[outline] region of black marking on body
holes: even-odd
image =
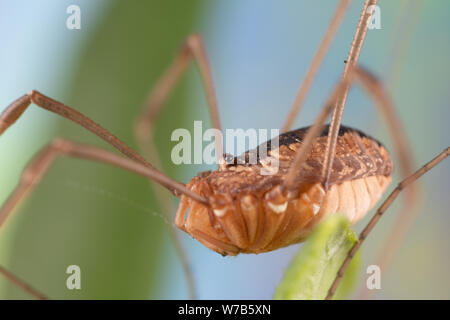
[[[267,148],[267,153],[272,150],[273,139],[260,144],[257,148],[246,151],[243,155],[236,157],[229,155],[225,155],[226,161],[229,166],[242,165],[249,165],[256,163],[249,160],[256,158],[257,162],[259,163],[261,159],[260,152],[261,148]],[[302,143],[307,132],[311,126],[301,128],[287,132],[286,132],[278,136],[278,147],[281,147],[283,145],[288,146],[293,143]],[[372,140],[378,144],[379,146],[383,146],[383,144],[377,140],[361,131],[357,129],[347,126],[341,125],[339,131],[338,136],[342,136],[346,133],[352,132],[356,132],[360,137],[364,137],[368,139]],[[328,123],[323,129],[319,136],[320,137],[328,136],[330,127]]]
[[[307,132],[311,126],[308,126],[281,134],[279,137],[279,145],[287,145],[298,142],[302,142]],[[352,132],[356,132],[360,137],[364,137],[372,140],[376,142],[379,146],[383,146],[379,141],[359,130],[355,128],[350,127],[341,125],[339,131],[338,136],[342,136],[346,133]],[[319,136],[320,137],[328,136],[330,127],[328,123],[323,129]],[[268,146],[268,150],[272,150],[270,148],[271,143],[269,142]]]

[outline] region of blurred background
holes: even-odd
[[[172,60],[181,43],[191,32],[199,32],[205,39],[216,87],[223,128],[278,128],[282,125],[309,64],[339,1],[328,1],[319,5],[314,1],[282,0],[151,1],[1,0],[0,5],[0,109],[33,88],[84,113],[111,131],[134,148],[133,124],[150,89]],[[186,282],[154,193],[145,179],[106,165],[61,157],[33,194],[0,231],[0,263],[53,299],[182,299],[188,297]],[[381,11],[381,29],[369,30],[359,61],[387,83],[412,146],[415,166],[419,167],[450,144],[450,93],[448,86],[450,43],[448,35],[450,2],[446,1],[379,1]],[[420,181],[423,194],[419,217],[388,270],[382,271],[382,288],[372,297],[388,299],[450,299],[449,206],[450,164],[447,160]],[[181,241],[191,263],[199,299],[270,299],[286,267],[302,244],[260,255],[243,255],[225,258],[209,250],[180,231]],[[54,137],[60,136],[109,149],[108,145],[78,126],[33,106],[0,139],[0,204],[4,201],[16,184],[27,161]],[[194,119],[209,122],[204,95],[197,71],[192,65],[159,118],[156,140],[166,174],[183,182],[209,167],[197,165],[174,166],[170,160],[170,133],[177,128],[192,130]],[[340,78],[362,7],[362,1],[353,1],[335,38],[295,124],[298,128],[311,123],[333,87]],[[362,129],[382,141],[393,152],[393,145],[384,121],[374,109],[372,103],[357,86],[350,91],[344,115],[344,123]],[[362,248],[360,284],[365,284],[367,266],[373,263],[395,219],[397,204],[386,214]],[[66,267],[73,264],[81,266],[83,289],[70,291],[66,287]],[[81,10],[81,30],[66,29],[67,6],[77,4]],[[31,298],[0,277],[0,299]],[[367,221],[367,217],[354,227],[359,231]]]

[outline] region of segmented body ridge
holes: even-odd
[[[189,189],[202,195],[211,201],[209,207],[183,196],[177,213],[176,225],[210,248],[222,254],[233,255],[240,253],[257,253],[270,251],[304,240],[313,229],[324,217],[337,212],[343,213],[354,223],[373,207],[390,182],[393,169],[393,164],[388,152],[378,141],[353,128],[341,127],[336,148],[336,156],[332,167],[328,191],[320,182],[328,131],[328,126],[315,141],[306,161],[298,175],[298,188],[287,193],[281,191],[281,185],[303,140],[308,127],[280,134],[278,145],[269,144],[266,158],[260,157],[257,150],[247,151],[245,158],[256,157],[257,164],[240,164],[236,161],[225,168],[194,177],[187,185]],[[262,168],[270,169],[267,159],[275,155],[279,161],[278,171],[270,175],[260,173]]]

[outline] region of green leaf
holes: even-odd
[[[317,300],[325,298],[338,270],[350,249],[357,242],[357,237],[351,228],[351,224],[347,218],[341,215],[334,215],[322,222],[311,235],[308,240],[293,260],[286,272],[274,295],[274,299],[295,300]],[[348,295],[355,283],[359,262],[359,255],[357,254],[351,263],[343,279],[335,296],[336,299],[341,299]]]

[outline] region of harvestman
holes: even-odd
[[[357,64],[371,14],[367,9],[378,1],[366,0],[345,67],[342,79],[335,88],[312,126],[291,131],[289,130],[348,5],[348,0],[341,1],[309,69],[280,136],[279,148],[269,151],[269,155],[277,155],[280,163],[280,172],[269,177],[257,174],[264,165],[264,159],[258,159],[257,165],[225,164],[219,156],[219,170],[200,174],[185,185],[168,177],[110,132],[79,112],[34,90],[13,102],[0,116],[0,135],[14,123],[32,103],[81,125],[120,151],[125,157],[99,148],[76,143],[63,139],[57,139],[35,156],[23,172],[20,183],[0,210],[0,228],[15,209],[41,180],[57,156],[64,155],[107,163],[139,174],[159,184],[181,199],[175,220],[175,225],[195,238],[207,247],[224,255],[266,252],[304,240],[315,226],[327,215],[343,212],[354,223],[367,213],[375,204],[390,183],[393,166],[389,153],[379,142],[357,130],[340,125],[348,90],[355,80],[365,88],[381,108],[394,135],[403,167],[409,166],[406,144],[389,97],[379,81],[372,75]],[[210,70],[201,38],[197,35],[190,35],[175,60],[150,94],[149,99],[136,127],[136,134],[145,155],[156,165],[158,158],[151,140],[152,130],[158,114],[168,96],[192,58],[197,62],[205,89],[213,127],[220,130],[219,114]],[[332,298],[342,276],[355,253],[381,216],[403,189],[449,155],[450,147],[438,156],[399,184],[374,215],[340,269],[327,297]],[[43,295],[0,266],[0,273],[35,297],[43,299]],[[170,231],[186,270],[188,266],[172,230]],[[323,125],[332,111],[333,115],[329,126]],[[218,150],[222,150],[220,141],[216,141]]]

